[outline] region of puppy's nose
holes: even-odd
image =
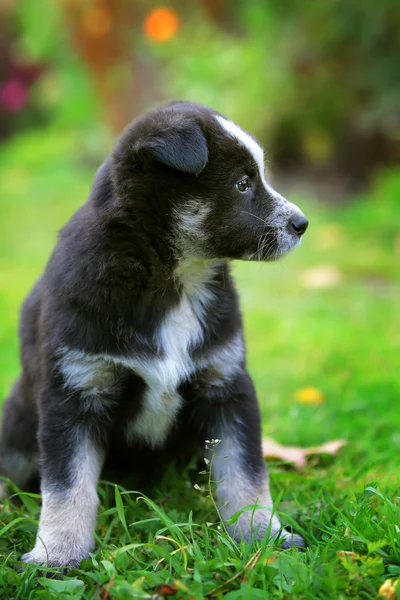
[[[304,215],[300,215],[302,216],[297,216],[293,218],[291,222],[291,226],[294,231],[298,236],[302,236],[305,232],[307,228],[309,223],[307,219]]]

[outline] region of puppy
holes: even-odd
[[[36,546],[21,560],[44,566],[77,566],[93,549],[98,500],[96,488],[106,457],[122,447],[129,453],[132,472],[138,467],[142,450],[182,452],[179,443],[204,458],[205,440],[219,439],[212,466],[218,504],[224,520],[248,505],[258,504],[261,508],[244,512],[229,532],[237,539],[281,534],[283,548],[304,543],[300,537],[282,529],[273,509],[267,470],[262,456],[260,415],[254,388],[246,367],[242,322],[237,295],[229,270],[229,260],[276,260],[298,245],[309,223],[300,210],[273,190],[265,179],[263,150],[253,137],[212,109],[194,104],[176,102],[143,116],[127,126],[111,154],[97,172],[88,201],[64,227],[44,273],[23,304],[20,327],[22,372],[5,404],[0,451],[2,473],[23,488],[40,470],[42,507]]]

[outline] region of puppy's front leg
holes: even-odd
[[[218,402],[212,402],[211,417],[209,424],[209,437],[220,440],[215,447],[212,463],[212,476],[216,484],[216,494],[220,513],[224,520],[228,520],[233,514],[247,506],[258,504],[261,508],[248,510],[242,513],[237,522],[227,527],[230,533],[237,541],[242,538],[249,540],[253,537],[262,538],[266,535],[272,536],[280,532],[284,540],[282,547],[304,546],[303,539],[298,535],[294,535],[282,528],[278,518],[273,512],[273,503],[270,492],[268,472],[262,455],[261,444],[261,431],[259,410],[253,385],[247,373],[242,373],[231,383],[229,397],[225,401],[219,397]]]
[[[41,405],[39,437],[41,474],[42,507],[36,543],[32,551],[22,557],[23,561],[51,567],[77,567],[95,546],[93,532],[95,528],[98,500],[96,488],[104,457],[104,447],[100,440],[98,428],[93,426],[92,416],[79,414],[71,398],[54,397],[54,393],[48,392]]]

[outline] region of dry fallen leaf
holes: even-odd
[[[165,597],[176,595],[178,591],[178,587],[175,586],[168,583],[163,583],[156,587],[156,591],[158,595],[158,596]]]
[[[396,589],[399,580],[394,581],[390,579],[387,579],[381,586],[379,589],[379,596],[386,598],[389,600],[396,600]]]
[[[110,589],[114,586],[115,574],[113,574],[110,579],[107,586],[103,586],[103,587],[100,594],[100,600],[110,600],[111,598]]]
[[[334,266],[321,266],[319,267],[305,269],[301,275],[301,281],[304,287],[309,288],[322,288],[333,287],[339,284],[342,280],[342,276],[339,270]]]
[[[318,389],[313,387],[308,387],[296,391],[294,395],[296,401],[303,404],[314,404],[319,405],[323,404],[324,400],[324,396],[322,392]]]
[[[274,440],[269,438],[264,438],[262,442],[263,455],[267,458],[277,458],[294,464],[295,468],[303,468],[306,464],[307,456],[318,454],[325,454],[336,455],[340,449],[342,447],[348,443],[344,440],[339,440],[329,441],[319,446],[302,448],[293,446],[285,446],[280,444]]]
[[[278,557],[279,556],[272,556],[267,558],[266,557],[263,561],[264,566],[265,565],[270,564],[276,561]]]

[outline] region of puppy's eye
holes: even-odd
[[[245,177],[237,183],[236,182],[236,187],[239,192],[244,193],[248,191],[251,187],[251,183],[249,179],[249,177]]]

